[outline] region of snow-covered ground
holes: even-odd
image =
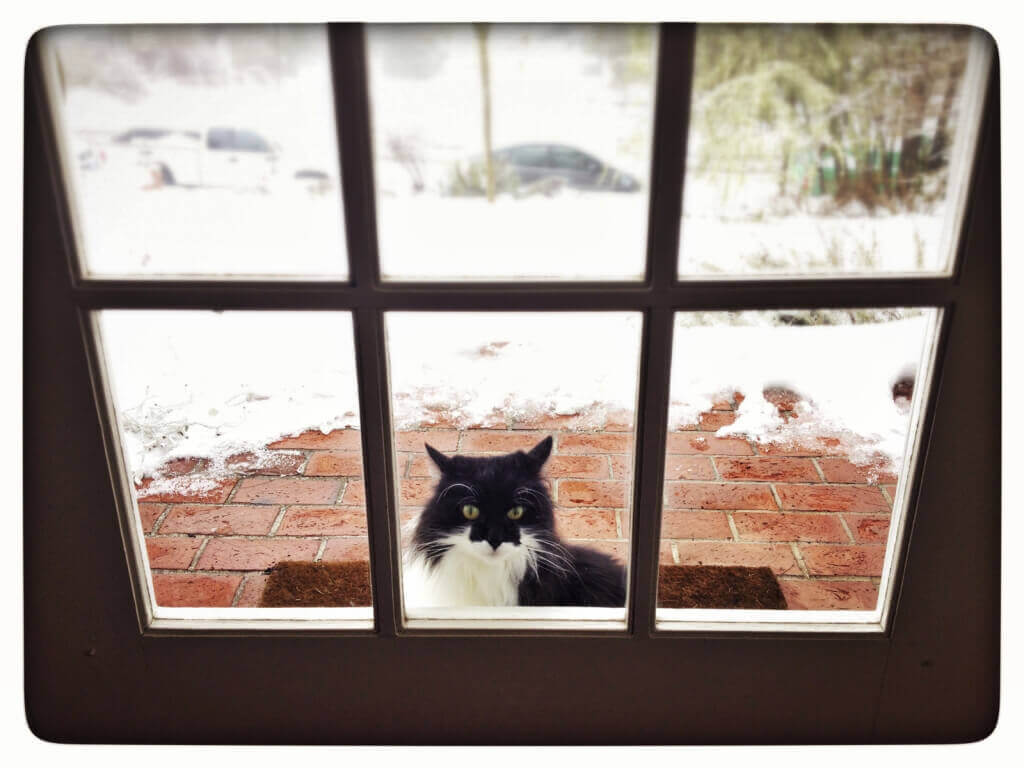
[[[386,317],[395,424],[399,428],[412,428],[439,415],[462,426],[486,424],[495,410],[511,420],[544,415],[584,414],[581,426],[602,426],[609,410],[635,410],[642,316],[634,313],[390,313]]]
[[[299,276],[343,278],[348,274],[332,89],[324,28],[309,27],[168,30],[161,48],[147,31],[114,36],[100,30],[66,28],[48,37],[65,71],[89,71],[92,78],[70,78],[58,101],[87,268],[98,276],[139,274]],[[631,193],[560,190],[518,198],[501,193],[495,201],[445,194],[453,169],[484,152],[484,118],[480,47],[473,26],[369,26],[367,48],[379,250],[383,275],[399,279],[530,278],[634,279],[644,274],[657,33],[650,27],[495,25],[487,33],[493,149],[524,143],[569,144],[640,180],[641,190]],[[823,213],[828,197],[779,201],[775,175],[744,166],[727,179],[701,174],[696,164],[702,140],[697,121],[689,140],[691,170],[685,184],[679,275],[903,272],[944,267],[942,235],[952,207],[938,203],[931,212],[895,213],[848,209]],[[265,190],[155,185],[146,144],[116,144],[113,137],[137,128],[201,132],[218,125],[257,132],[275,147],[277,174]],[[301,168],[327,173],[327,187],[314,193],[292,177]],[[196,60],[154,69],[152,62],[173,54]]]
[[[546,278],[631,279],[643,276],[646,245],[647,185],[650,164],[656,32],[648,27],[629,49],[627,29],[611,27],[490,26],[487,45],[491,88],[491,129],[494,150],[525,143],[568,145],[640,180],[643,189],[635,193],[563,191],[520,199],[501,194],[491,205],[481,198],[451,197],[444,193],[455,166],[484,153],[484,122],[479,48],[472,25],[449,27],[369,27],[367,47],[377,193],[378,232],[382,274],[398,278]],[[639,75],[623,80],[621,71],[632,66]],[[609,55],[607,45],[617,46],[615,55]]]
[[[943,234],[953,206],[943,202],[924,212],[890,211],[881,207],[872,212],[854,203],[837,212],[828,210],[830,199],[825,197],[806,200],[802,207],[777,199],[776,180],[749,175],[735,184],[728,197],[723,197],[720,182],[695,174],[687,176],[680,244],[679,277],[698,276],[770,274],[780,275],[909,273],[944,270],[949,254],[944,252]]]
[[[324,431],[359,425],[352,320],[347,312],[238,312],[106,310],[100,313],[99,329],[128,466],[136,478],[153,473],[167,458],[196,455],[213,460],[213,473],[224,470],[223,460],[236,453],[260,449],[277,437],[315,427]]]
[[[311,194],[298,183],[283,180],[268,191],[165,186],[147,190],[129,181],[134,175],[120,176],[95,171],[80,177],[81,209],[88,268],[94,275],[209,275],[308,276],[344,279],[348,272],[340,195],[336,187],[324,194]]]
[[[346,276],[347,269],[332,90],[324,29],[306,28],[102,32],[65,28],[52,37],[68,80],[55,84],[88,269],[96,275],[159,274]],[[472,26],[369,29],[367,47],[381,267],[386,276],[406,278],[636,278],[644,273],[656,38],[649,29],[494,26],[488,36],[493,148],[531,142],[571,145],[640,180],[643,189],[634,193],[560,191],[518,198],[501,194],[495,202],[444,194],[453,165],[484,152],[484,119],[480,48]],[[170,457],[203,456],[212,459],[211,473],[223,471],[225,458],[307,429],[359,425],[351,321],[347,313],[173,312],[107,311],[101,316],[102,335],[130,468],[137,477],[154,472]],[[640,316],[616,314],[470,315],[390,315],[387,320],[395,426],[409,429],[442,413],[464,426],[485,423],[495,410],[515,416],[583,413],[583,424],[599,425],[609,409],[635,408]],[[760,438],[795,429],[858,434],[863,451],[899,458],[907,415],[891,402],[890,383],[918,365],[928,320],[920,316],[883,324],[776,327],[764,319],[718,316],[711,326],[680,318],[673,375],[673,424],[687,420],[719,394],[739,390],[747,396],[734,427]],[[932,269],[945,208],[933,215],[837,215],[771,206],[772,184],[749,177],[725,206],[718,190],[695,174],[686,184],[681,274]],[[112,137],[134,127],[200,131],[220,125],[256,132],[272,143],[282,172],[264,190],[159,185],[144,168],[146,145],[117,144]],[[805,397],[797,422],[782,426],[758,393],[785,384]],[[288,180],[302,167],[326,171],[329,183],[317,192]]]
[[[406,197],[393,199],[377,209],[382,272],[386,278],[475,279],[642,279],[646,255],[647,200],[644,194],[563,191],[555,197],[536,197],[519,200],[501,196],[492,204],[481,198]]]
[[[329,430],[359,425],[351,320],[347,314],[331,312],[160,312],[109,310],[101,313],[100,328],[129,468],[137,478],[152,473],[171,457],[200,456],[213,460],[209,473],[189,482],[212,482],[230,455],[247,451],[261,452],[272,440],[309,429]],[[675,334],[670,417],[672,427],[691,422],[721,394],[745,393],[737,422],[718,434],[744,433],[759,439],[797,440],[811,436],[840,434],[865,462],[878,454],[898,463],[904,450],[909,414],[892,400],[892,382],[916,374],[933,315],[926,313],[889,322],[787,327],[771,324],[771,313],[706,313],[699,318],[681,314]],[[609,411],[635,408],[640,331],[640,315],[623,313],[486,314],[482,313],[390,313],[386,319],[395,428],[413,428],[441,416],[461,426],[485,424],[495,411],[513,418],[582,413],[581,427],[600,426]],[[761,395],[765,387],[790,387],[800,395],[799,418],[784,425]]]
[[[746,435],[760,441],[804,442],[820,436],[840,438],[854,461],[869,463],[877,458],[897,470],[904,454],[909,425],[908,404],[894,402],[893,385],[901,379],[916,380],[936,314],[930,310],[891,321],[837,325],[780,326],[771,324],[772,312],[712,313],[713,325],[692,325],[689,316],[679,315],[674,335],[670,415],[670,427],[694,423],[701,412],[709,410],[714,399],[739,392],[744,395],[735,423],[719,430],[718,435]],[[799,397],[796,419],[784,423],[775,406],[763,397],[765,389],[792,389]]]
[[[325,29],[321,25],[257,28],[165,28],[162,47],[151,43],[152,30],[126,31],[118,38],[105,29],[63,28],[46,37],[64,69],[93,69],[93,82],[72,81],[57,102],[87,271],[99,276],[143,275],[281,275],[343,278],[348,274],[333,101]],[[194,146],[174,150],[176,157],[218,172],[205,174],[204,180],[237,188],[157,186],[145,162],[164,155],[159,140],[122,144],[113,139],[134,128],[195,132]],[[262,192],[247,182],[246,167],[271,162],[260,152],[215,153],[205,150],[205,131],[218,126],[253,131],[273,147],[275,173]],[[141,67],[140,61],[179,57],[180,76],[154,75]],[[327,188],[312,194],[293,174],[311,168],[329,176]],[[277,71],[250,51],[268,46],[268,38],[277,41],[279,55],[286,65]]]

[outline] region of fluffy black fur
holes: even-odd
[[[624,567],[604,553],[563,542],[556,533],[552,504],[540,472],[551,451],[553,438],[547,437],[528,452],[519,451],[502,456],[481,458],[445,455],[428,445],[425,449],[442,473],[432,498],[423,511],[413,535],[412,547],[432,565],[440,561],[451,547],[442,541],[443,537],[470,525],[469,538],[474,541],[486,540],[494,549],[504,542],[526,547],[531,537],[537,544],[530,550],[536,554],[518,588],[518,603],[524,606],[591,606],[622,607],[625,602],[626,577]],[[469,524],[462,514],[462,506],[471,503],[480,509],[479,518]],[[523,517],[516,522],[508,518],[507,511],[514,506],[523,506]]]

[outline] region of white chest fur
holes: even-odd
[[[526,547],[504,543],[495,551],[484,541],[471,542],[466,535],[452,536],[450,549],[430,568],[422,556],[407,557],[403,577],[406,604],[410,607],[511,606],[518,604],[518,589],[528,565],[529,557]]]

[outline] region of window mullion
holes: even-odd
[[[633,561],[629,627],[643,638],[653,629],[657,591],[661,509],[665,454],[674,311],[669,306],[676,271],[686,143],[688,129],[694,45],[696,27],[692,24],[663,24],[660,36],[648,235],[648,273],[652,288],[652,304],[645,316],[637,418],[638,430],[634,469],[634,510]]]
[[[371,307],[369,301],[376,289],[378,269],[377,262],[375,211],[363,29],[359,24],[329,24],[328,31],[336,122],[338,129],[339,156],[342,167],[343,199],[351,279],[351,286],[336,287],[336,293],[343,294],[352,302],[356,350],[369,543],[376,629],[381,636],[395,636],[400,625],[401,603],[398,578],[399,556],[392,443],[390,427],[385,347],[382,310]]]

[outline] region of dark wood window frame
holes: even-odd
[[[24,514],[26,707],[31,728],[43,739],[80,742],[531,743],[661,743],[963,741],[981,738],[994,728],[998,710],[1000,489],[1000,180],[998,66],[993,60],[955,269],[949,277],[769,279],[679,282],[676,271],[695,26],[663,24],[659,51],[646,275],[636,283],[382,283],[378,265],[362,26],[329,25],[351,278],[347,283],[189,280],[94,280],[80,275],[34,37],[26,61],[24,300]],[[336,309],[354,313],[376,629],[362,633],[141,632],[89,365],[92,342],[83,319],[99,308]],[[945,310],[913,484],[889,623],[881,633],[658,632],[653,624],[674,311],[929,306]],[[417,631],[402,629],[382,313],[389,310],[632,310],[644,313],[635,472],[630,619],[626,633]]]

